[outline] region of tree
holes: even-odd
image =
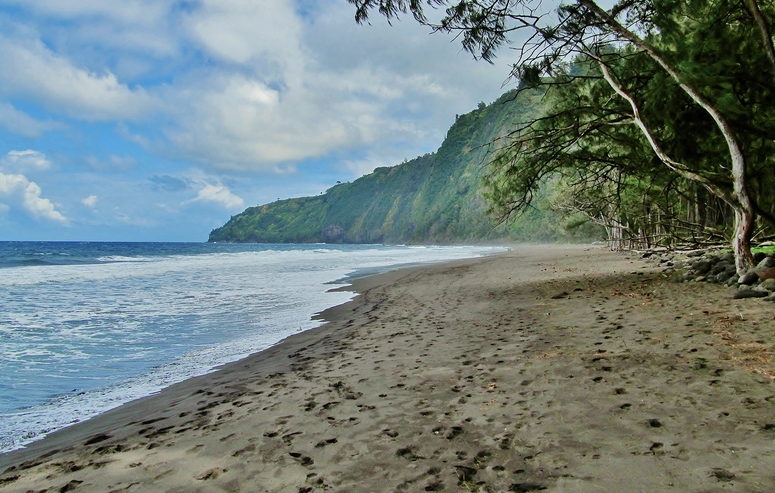
[[[775,17],[775,4],[746,0],[745,4],[731,0],[622,0],[609,10],[602,9],[594,0],[576,0],[557,9],[558,21],[550,24],[539,12],[540,0],[349,0],[356,8],[356,20],[363,23],[374,9],[389,19],[411,12],[416,20],[436,30],[458,33],[465,49],[481,59],[491,61],[496,51],[518,32],[527,32],[526,41],[517,46],[518,57],[512,74],[526,86],[544,82],[568,64],[572,58],[581,55],[598,63],[600,76],[629,107],[629,117],[664,168],[686,180],[696,182],[734,209],[735,224],[732,242],[738,272],[742,274],[753,264],[750,248],[758,214],[771,221],[772,217],[752,195],[751,177],[758,169],[772,175],[772,141],[775,116],[763,96],[773,97],[775,89],[775,60],[769,19]],[[614,63],[624,48],[644,56],[687,97],[710,118],[713,124],[712,134],[694,136],[696,140],[722,138],[725,150],[724,160],[712,166],[692,166],[677,160],[667,152],[658,138],[659,130],[643,117],[642,102],[623,85]],[[768,139],[760,139],[755,147],[747,146],[741,137],[744,131],[740,111],[762,122],[759,133],[768,134]],[[717,74],[718,59],[707,57],[709,51],[725,61],[749,60],[748,66],[737,65],[731,74]],[[446,7],[441,21],[430,22],[424,12],[425,7]],[[761,68],[767,66],[772,72],[764,83]],[[706,74],[725,75],[715,82]],[[719,176],[723,176],[727,186],[719,186]]]
[[[638,128],[632,124],[631,108],[626,99],[621,98],[601,75],[602,69],[594,58],[579,58],[564,73],[556,73],[546,93],[543,116],[515,129],[507,138],[509,143],[507,150],[496,155],[485,178],[487,194],[494,211],[504,216],[526,207],[549,176],[560,176],[562,188],[558,205],[564,209],[582,213],[606,228],[612,245],[624,247],[650,247],[658,244],[667,245],[681,239],[700,244],[719,235],[717,227],[725,219],[717,217],[718,204],[692,182],[675,173],[664,173],[664,166]],[[607,70],[617,72],[617,85],[625,88],[643,103],[643,118],[659,131],[655,134],[665,152],[690,165],[683,167],[685,174],[694,175],[701,171],[711,187],[729,190],[729,183],[707,164],[724,159],[724,148],[718,141],[687,142],[683,134],[705,134],[714,123],[668,80],[661,79],[658,67],[640,52],[606,52]]]

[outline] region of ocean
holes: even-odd
[[[326,308],[349,301],[353,293],[328,291],[336,284],[346,283],[348,278],[386,271],[397,267],[481,256],[503,249],[492,247],[429,247],[365,245],[282,245],[179,243],[25,242],[0,242],[0,452],[12,451],[51,432],[86,419],[134,399],[152,394],[174,383],[213,371],[216,367],[264,349],[292,334],[320,325],[310,317]]]

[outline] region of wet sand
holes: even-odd
[[[405,491],[560,492],[775,492],[775,305],[757,300],[733,300],[717,285],[672,282],[662,271],[635,258],[587,246],[522,246],[496,256],[397,271],[356,281],[357,299],[323,313],[324,327],[296,335],[270,349],[52,435],[20,451],[0,456],[0,491],[335,492]]]

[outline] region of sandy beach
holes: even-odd
[[[418,491],[551,492],[775,492],[775,305],[754,299],[733,300],[722,286],[700,283],[675,283],[656,266],[638,258],[589,246],[519,246],[508,252],[489,257],[402,270],[357,280],[352,289],[361,294],[351,302],[322,313],[327,323],[211,374],[192,379],[52,435],[22,450],[0,456],[0,492],[126,491],[153,492],[413,492]]]

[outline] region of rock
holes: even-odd
[[[733,252],[729,252],[724,255],[721,258],[722,261],[733,264],[735,260],[734,254]]]
[[[775,267],[771,267],[759,272],[759,278],[762,280],[775,279]],[[757,269],[758,271],[758,266]]]
[[[764,302],[765,301],[775,302],[775,293],[773,293],[768,296],[769,297],[764,298]]]
[[[739,289],[733,293],[733,299],[758,298],[763,298],[768,296],[768,292],[756,289]]]
[[[725,272],[730,265],[728,262],[720,261],[715,264],[711,270],[711,274],[717,275],[722,272]]]
[[[738,283],[744,285],[751,285],[759,281],[759,274],[755,270],[751,269],[747,273],[743,275],[739,278]]]
[[[710,261],[706,260],[699,260],[692,263],[691,267],[696,275],[703,275],[709,273],[713,265]]]
[[[757,269],[762,269],[762,270],[766,269],[773,268],[775,267],[775,256],[769,256],[761,260],[757,265]]]
[[[769,292],[771,292],[775,291],[775,278],[771,278],[763,281],[759,286],[759,288],[765,289]]]
[[[730,277],[725,283],[726,286],[732,286],[737,285],[738,281],[738,277],[734,275],[732,276],[730,276]]]
[[[764,260],[765,259],[767,255],[765,253],[761,252],[756,252],[758,253],[753,254],[753,258],[755,263],[758,263]]]
[[[731,274],[725,271],[723,271],[716,274],[716,282],[721,283],[725,283],[731,276],[732,278]]]

